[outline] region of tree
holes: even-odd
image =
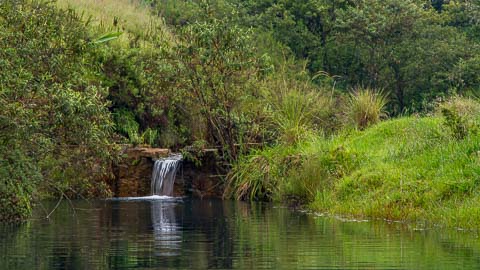
[[[392,93],[396,101],[394,111],[399,113],[407,109],[421,109],[425,102],[431,101],[438,95],[446,94],[451,86],[448,76],[453,66],[463,57],[467,57],[466,50],[469,46],[465,36],[454,28],[443,25],[441,16],[431,9],[425,9],[421,1],[365,0],[338,13],[335,43],[338,47],[336,57],[347,60],[339,64],[340,69],[331,72],[343,75],[350,85],[360,84],[377,88],[382,88]]]
[[[246,9],[246,13],[244,21],[250,22],[250,26],[258,27],[259,24],[262,28],[273,32],[275,37],[289,47],[297,57],[304,59],[309,59],[309,69],[314,72],[321,70],[328,70],[333,63],[328,62],[329,49],[328,44],[336,23],[337,16],[336,15],[337,11],[344,9],[352,4],[352,1],[346,0],[321,0],[299,1],[290,0],[276,1],[265,0],[255,1],[243,1],[242,5]]]
[[[220,146],[224,150],[225,158],[230,161],[235,159],[238,155],[236,144],[240,142],[244,127],[249,124],[244,122],[242,113],[239,109],[241,101],[248,96],[254,94],[253,86],[259,69],[259,61],[255,56],[254,50],[251,46],[251,32],[243,29],[227,20],[213,19],[209,22],[197,22],[186,27],[182,33],[182,39],[176,47],[178,64],[179,87],[184,90],[188,97],[192,99],[191,108],[197,105],[207,127],[207,137],[212,145]]]

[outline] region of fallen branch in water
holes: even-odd
[[[61,196],[53,210],[46,216],[46,220],[47,218],[48,220],[53,213],[58,207],[63,199],[64,196],[63,191],[61,195]]]

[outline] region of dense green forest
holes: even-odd
[[[300,204],[322,212],[405,220],[426,220],[451,226],[478,227],[480,218],[480,102],[480,1],[408,0],[302,0],[143,0],[107,0],[100,2],[92,0],[5,0],[0,3],[0,220],[23,220],[30,215],[33,204],[43,199],[64,197],[69,198],[108,197],[111,193],[104,181],[112,175],[111,168],[118,158],[118,145],[127,144],[170,148],[175,150],[213,148],[220,149],[226,198],[270,200]]]

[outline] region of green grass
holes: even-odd
[[[294,197],[318,211],[349,216],[420,222],[431,225],[436,224],[452,227],[475,228],[480,227],[480,136],[471,134],[461,140],[456,140],[451,131],[443,123],[443,117],[405,117],[398,119],[386,121],[362,131],[349,131],[332,139],[312,138],[295,146],[293,150],[282,152],[274,148],[265,150],[269,153],[284,153],[283,158],[275,157],[269,166],[270,170],[283,172],[280,176],[270,182],[270,187],[274,181],[275,192],[271,199],[282,200]],[[253,176],[260,175],[257,180],[265,174],[254,167],[247,167]],[[279,162],[279,160],[289,160],[289,157],[297,157],[293,163]],[[235,166],[238,171],[245,164]]]
[[[480,137],[471,136],[460,141],[454,140],[439,118],[403,118],[382,123],[363,132],[358,132],[337,140],[333,145],[341,145],[356,155],[358,164],[352,171],[336,180],[327,193],[312,203],[312,207],[317,210],[343,214],[400,220],[423,221],[461,227],[476,227],[480,225],[480,219],[472,219],[472,216],[478,216],[479,207],[472,203],[479,200],[480,169],[479,164]]]
[[[150,46],[148,41],[154,38],[160,38],[171,42],[175,39],[168,28],[160,17],[152,15],[149,7],[138,0],[57,0],[57,4],[60,8],[67,9],[72,9],[83,17],[83,21],[88,22],[92,29],[95,29],[99,34],[109,32],[119,31],[124,34],[114,43],[121,46],[127,46],[136,40],[137,41],[141,40],[140,46],[145,47]]]

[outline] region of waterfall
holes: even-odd
[[[152,195],[173,196],[173,188],[176,174],[178,170],[182,157],[181,155],[174,155],[167,158],[161,159],[155,161],[152,175],[151,184]]]

